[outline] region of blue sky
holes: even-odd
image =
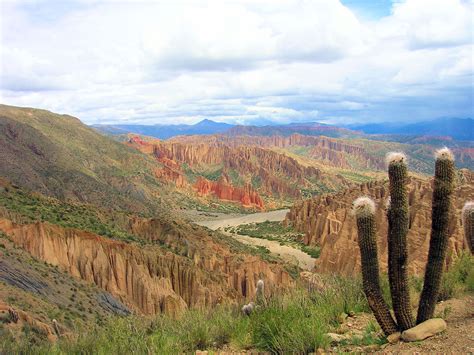
[[[473,117],[473,2],[469,0],[406,0],[393,2],[385,0],[269,0],[155,1],[73,0],[69,1],[25,0],[6,0],[1,2],[0,101],[6,104],[37,107],[77,116],[87,123],[194,123],[205,118],[234,123],[317,121],[335,123],[425,120],[440,117]]]
[[[342,0],[341,3],[345,6],[349,8],[359,17],[366,20],[376,20],[386,16],[390,15],[392,7],[392,0]]]

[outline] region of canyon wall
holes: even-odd
[[[352,275],[359,273],[360,269],[360,258],[357,240],[357,231],[355,219],[351,212],[352,202],[358,197],[366,195],[371,197],[375,200],[377,207],[376,217],[378,228],[378,242],[380,262],[384,271],[387,267],[387,222],[385,205],[388,198],[388,182],[370,182],[355,188],[349,189],[337,194],[319,196],[313,199],[298,202],[291,209],[286,218],[285,223],[293,225],[297,230],[305,233],[305,244],[310,245],[319,245],[322,253],[316,263],[316,271]],[[410,177],[409,189],[410,223],[408,236],[409,248],[409,273],[416,275],[423,275],[428,252],[431,227],[431,211],[432,181]],[[459,174],[453,202],[454,212],[450,215],[449,230],[449,253],[448,262],[463,249],[466,248],[461,221],[461,208],[466,201],[474,199],[474,174],[468,170],[462,170]]]
[[[213,195],[221,200],[234,201],[238,201],[245,207],[254,207],[263,210],[265,209],[264,202],[258,193],[254,190],[250,184],[247,184],[243,187],[236,187],[231,184],[227,176],[224,174],[216,181],[211,181],[201,177],[198,178],[194,186],[200,196],[204,196]]]
[[[142,246],[109,239],[87,232],[42,222],[27,224],[17,224],[2,216],[0,220],[0,230],[8,235],[14,244],[28,252],[35,258],[56,266],[76,277],[92,283],[114,295],[135,312],[146,314],[166,313],[172,315],[178,315],[188,307],[204,308],[223,302],[236,302],[254,296],[256,283],[259,278],[264,278],[270,291],[280,287],[286,287],[292,283],[288,273],[278,265],[269,264],[256,256],[232,252],[227,246],[215,242],[197,227],[189,227],[186,235],[182,232],[170,232],[170,226],[164,226],[155,219],[134,218],[129,221],[129,229],[144,240],[160,242],[169,246],[180,244],[186,246],[182,255],[175,254],[152,244]],[[195,240],[189,231],[194,229],[198,230]]]
[[[221,136],[185,136],[165,141],[156,140],[152,139],[145,141],[138,137],[130,136],[127,144],[149,154],[152,150],[152,154],[161,165],[156,171],[157,176],[167,181],[174,182],[178,187],[187,186],[183,170],[184,164],[197,175],[208,169],[212,169],[221,166],[224,174],[229,171],[235,171],[247,183],[242,186],[232,186],[237,191],[237,197],[232,200],[242,202],[242,198],[248,203],[248,196],[241,197],[242,194],[247,195],[259,194],[256,199],[261,199],[260,195],[264,194],[270,196],[295,198],[301,196],[301,188],[309,188],[317,181],[330,186],[343,184],[347,182],[341,177],[334,177],[330,179],[317,168],[303,165],[293,158],[263,147],[272,145],[271,141],[282,146],[286,145],[284,137],[242,137],[242,140]],[[199,179],[193,186],[202,196],[205,189],[218,190],[219,180],[216,184]],[[309,137],[296,135],[287,139],[310,143]],[[249,185],[252,178],[258,179],[259,183],[257,188],[249,189]],[[250,201],[252,205],[260,205],[259,201]],[[219,196],[215,190],[214,195]],[[259,144],[265,146],[260,148]],[[230,183],[228,177],[226,182]]]
[[[364,147],[355,144],[351,144],[339,139],[322,136],[309,136],[298,134],[293,134],[289,136],[228,136],[224,135],[204,136],[183,136],[175,137],[169,140],[171,142],[186,144],[202,144],[204,143],[213,145],[224,144],[231,147],[246,146],[254,146],[270,148],[274,147],[279,148],[287,148],[296,146],[305,147],[309,147],[307,155],[312,158],[334,167],[343,168],[352,168],[352,163],[346,158],[351,157],[352,160],[357,160],[361,168],[384,170],[384,161],[383,157],[378,157],[368,153]]]

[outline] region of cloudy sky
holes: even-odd
[[[45,108],[56,112],[73,114],[87,123],[194,123],[204,118],[237,123],[316,121],[335,123],[402,120],[411,121],[445,117],[473,117],[473,36],[474,0],[289,0],[143,1],[49,0],[25,1],[1,0],[0,103]]]

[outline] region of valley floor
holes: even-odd
[[[242,235],[226,233],[230,235],[242,243],[257,246],[262,246],[268,249],[271,253],[276,254],[283,258],[285,261],[294,262],[298,265],[305,270],[312,271],[315,263],[315,259],[306,253],[300,250],[290,246],[284,245],[276,241],[269,240]]]
[[[256,246],[261,246],[267,248],[270,252],[279,256],[286,261],[295,263],[305,270],[311,271],[314,267],[315,259],[306,253],[298,249],[291,246],[285,245],[277,241],[236,234],[222,231],[227,235],[245,244]],[[229,227],[236,227],[242,225],[254,223],[259,223],[267,221],[275,221],[279,222],[284,220],[289,209],[283,209],[269,212],[263,212],[245,215],[234,215],[230,216],[222,215],[216,215],[211,219],[198,221],[197,224],[207,227],[213,230],[222,229]]]
[[[243,224],[258,223],[268,221],[283,221],[289,209],[284,209],[267,212],[262,212],[245,215],[237,216],[232,216],[220,215],[216,218],[200,221],[196,223],[200,225],[213,230],[216,230],[220,228],[243,225]]]

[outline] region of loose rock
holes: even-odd
[[[424,340],[425,339],[446,330],[447,326],[446,322],[440,318],[433,318],[421,323],[414,327],[403,332],[401,335],[402,340],[407,342]]]
[[[387,340],[390,344],[394,344],[398,342],[399,342],[401,335],[400,331],[395,333],[391,334],[388,336],[387,335]]]

